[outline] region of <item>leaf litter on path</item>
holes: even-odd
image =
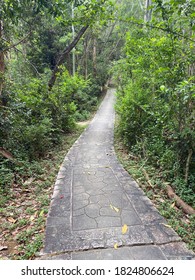
[[[128,227],[125,223],[122,228],[122,234],[126,234],[128,230]]]
[[[110,208],[116,212],[118,213],[120,210],[120,209],[110,204]]]

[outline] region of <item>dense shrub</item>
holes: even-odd
[[[194,94],[195,84],[193,78],[188,75],[188,66],[194,53],[188,45],[184,46],[180,39],[173,36],[163,36],[163,33],[152,30],[146,30],[138,28],[127,35],[125,49],[125,57],[117,62],[113,67],[113,71],[118,87],[117,101],[116,108],[119,118],[119,123],[118,132],[121,136],[125,145],[147,159],[147,162],[164,171],[166,179],[174,181],[177,177],[183,179],[184,184],[190,184],[194,162],[195,137],[194,128]],[[185,63],[183,56],[188,53],[185,57]]]
[[[71,131],[75,125],[75,118],[82,119],[82,120],[88,117],[91,110],[94,109],[97,104],[97,96],[91,94],[91,82],[88,80],[84,80],[80,75],[71,76],[64,68],[62,73],[59,75],[56,83],[52,90],[48,91],[45,74],[40,78],[30,78],[25,83],[17,84],[11,84],[6,89],[9,94],[7,97],[7,105],[1,112],[1,141],[0,145],[14,154],[22,154],[32,159],[41,156],[54,144],[59,141],[60,136],[62,133]]]

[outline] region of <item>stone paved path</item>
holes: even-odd
[[[114,89],[110,89],[90,125],[72,147],[66,157],[60,169],[56,182],[47,222],[44,248],[42,254],[42,259],[136,259],[189,259],[194,258],[194,254],[188,250],[177,234],[171,229],[165,226],[166,222],[136,183],[127,173],[119,163],[114,152],[113,145],[114,111],[113,107],[115,98],[114,95]],[[122,233],[122,228],[125,223],[129,227],[125,234]],[[118,244],[118,249],[114,249],[114,244]]]

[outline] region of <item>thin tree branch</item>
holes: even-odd
[[[11,49],[14,48],[25,41],[29,36],[32,32],[31,30],[26,36],[16,43],[2,50],[0,50],[0,53],[2,53],[6,52]],[[2,40],[7,41],[5,39]]]
[[[115,20],[119,22],[122,22],[134,24],[142,27],[146,27],[160,30],[164,32],[172,34],[185,39],[195,43],[195,40],[191,39],[190,37],[186,36],[181,33],[175,31],[169,30],[171,29],[161,27],[154,25],[153,25],[146,23],[141,23],[133,21],[132,20],[132,19],[113,18],[109,18],[109,20]]]

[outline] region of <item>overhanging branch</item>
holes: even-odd
[[[67,56],[71,51],[77,44],[87,29],[88,29],[89,25],[82,27],[78,34],[76,35],[74,39],[66,48],[61,55],[52,73],[52,75],[48,83],[49,90],[51,90],[53,86],[54,85],[56,80],[57,75],[58,71],[59,73],[60,67],[65,61]]]

